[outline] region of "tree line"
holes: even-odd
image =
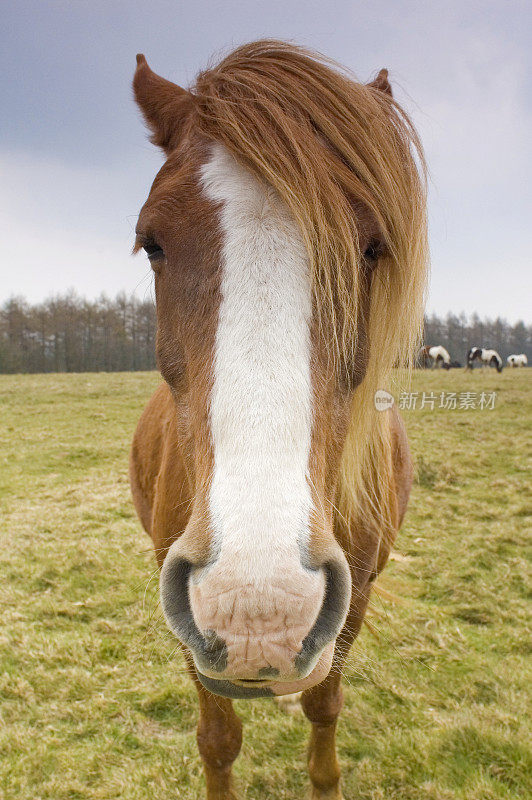
[[[31,304],[19,297],[13,297],[0,306],[0,373],[23,373],[151,370],[155,368],[155,346],[156,320],[154,302],[119,293],[113,300],[103,295],[95,300],[86,300],[72,293],[52,298],[37,304]],[[475,314],[469,318],[463,315],[448,314],[444,319],[432,314],[425,319],[424,342],[429,345],[441,344],[449,351],[451,358],[464,364],[466,351],[474,345],[496,349],[504,360],[511,353],[525,353],[532,361],[532,327],[520,321],[513,325],[500,318],[493,320],[481,319]]]
[[[156,325],[154,304],[151,299],[142,301],[133,296],[119,295],[113,299],[103,296],[95,300],[86,300],[73,293],[54,297],[42,303],[32,304],[19,297],[11,298],[0,307],[0,373],[84,372],[149,370],[155,368],[155,341]]]

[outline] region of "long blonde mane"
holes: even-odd
[[[356,349],[361,286],[361,260],[353,201],[362,202],[376,217],[385,245],[385,255],[380,260],[372,281],[368,333],[370,352],[366,377],[354,393],[351,422],[341,462],[337,503],[339,519],[349,523],[363,515],[379,536],[390,534],[395,526],[391,442],[388,414],[378,413],[374,405],[375,390],[387,387],[393,367],[412,364],[421,329],[428,262],[424,162],[420,141],[406,113],[388,94],[373,86],[358,83],[321,57],[286,43],[268,40],[241,46],[215,67],[199,75],[194,90],[194,123],[208,137],[224,144],[234,155],[279,192],[299,223],[310,258],[317,315],[325,330],[334,332],[330,353],[344,364],[351,363]]]

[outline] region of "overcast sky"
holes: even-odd
[[[151,295],[151,275],[144,256],[130,257],[136,217],[163,156],[150,144],[130,92],[136,53],[144,51],[153,70],[184,86],[192,82],[197,71],[238,44],[261,37],[284,38],[314,48],[345,64],[366,82],[383,66],[389,68],[395,95],[411,113],[424,141],[431,175],[430,206],[432,269],[429,311],[504,316],[510,321],[531,320],[532,197],[531,118],[532,4],[526,0],[443,0],[439,3],[414,0],[183,0],[174,3],[169,0],[3,0],[0,50],[2,123],[0,134],[0,200],[1,266],[0,301],[16,293],[35,301],[71,288],[88,297],[125,290]]]

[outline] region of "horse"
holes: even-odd
[[[452,364],[450,356],[448,352],[443,346],[439,345],[440,346],[423,346],[419,352],[419,356],[425,360],[430,359],[432,363],[432,368],[437,367],[442,367],[447,370],[450,369]]]
[[[488,366],[495,367],[500,374],[503,369],[503,361],[499,354],[494,349],[486,349],[474,346],[470,348],[467,354],[467,358],[466,369],[472,370],[474,361],[476,360],[480,361],[482,366]]]
[[[507,356],[507,365],[513,368],[516,367],[526,367],[528,364],[528,360],[526,354],[522,353],[523,354],[515,354]]]
[[[130,448],[130,479],[133,499],[141,523],[151,537],[160,573],[160,599],[166,622],[180,644],[200,701],[197,741],[204,767],[208,800],[235,798],[230,770],[242,743],[242,727],[231,700],[301,694],[301,705],[312,726],[308,762],[314,800],[342,798],[334,735],[342,704],[341,671],[348,652],[361,627],[374,580],[383,569],[406,510],[412,479],[412,465],[405,429],[395,406],[378,412],[373,399],[397,364],[412,363],[421,331],[427,274],[426,183],[421,145],[409,118],[394,100],[385,69],[370,84],[359,83],[318,56],[288,43],[266,40],[242,46],[200,76],[188,91],[156,75],[139,54],[132,88],[155,142],[167,156],[138,218],[134,251],[145,250],[154,274],[157,323],[156,359],[164,380],[143,411]]]

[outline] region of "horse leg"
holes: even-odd
[[[337,721],[343,705],[343,694],[341,684],[343,665],[350,649],[360,630],[368,604],[371,587],[369,583],[364,589],[354,592],[351,603],[351,607],[343,629],[337,641],[332,668],[325,680],[302,693],[301,704],[304,712],[312,725],[308,751],[308,766],[312,787],[311,800],[343,800],[340,783],[341,774],[336,751],[336,733]]]
[[[343,705],[343,693],[341,685],[342,667],[349,650],[360,629],[368,600],[368,593],[363,591],[352,605],[341,638],[337,644],[332,668],[326,679],[319,684],[303,692],[301,698],[301,706],[312,727],[307,756],[309,774],[312,786],[311,800],[343,800],[340,784],[341,775],[336,750],[336,733],[337,721]]]
[[[207,800],[238,800],[234,790],[231,772],[233,762],[239,754],[242,742],[242,723],[234,711],[231,700],[214,695],[205,689],[199,681],[194,669],[189,664],[189,669],[197,689],[200,709],[200,713],[197,730],[197,738],[198,748],[203,762],[207,792]]]
[[[337,720],[343,704],[343,695],[341,685],[341,674],[339,670],[335,670],[320,684],[303,692],[301,702],[303,710],[312,725],[308,753],[308,766],[312,787],[312,800],[342,800],[342,795],[340,787],[340,769],[336,752],[336,732]]]

